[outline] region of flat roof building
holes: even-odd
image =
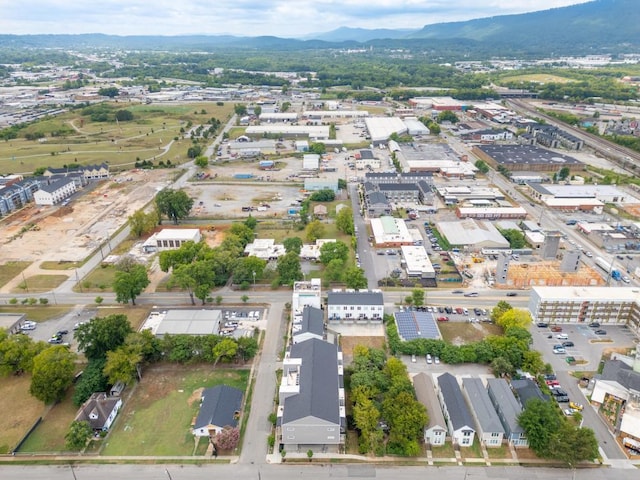
[[[222,315],[220,310],[204,309],[180,309],[178,310],[170,310],[162,312],[152,312],[147,319],[141,328],[141,330],[149,329],[156,336],[161,337],[167,334],[174,335],[184,334],[185,335],[215,335],[219,334]]]
[[[380,218],[371,218],[371,226],[375,241],[376,247],[399,247],[403,245],[413,245],[413,238],[409,233],[406,224],[403,220],[389,216],[381,216]]]
[[[509,248],[510,244],[491,223],[487,222],[477,221],[471,218],[452,222],[438,222],[436,225],[440,233],[446,238],[450,245],[455,246],[468,246],[472,248]]]
[[[495,168],[502,166],[507,168],[510,172],[519,171],[558,171],[564,167],[568,167],[572,173],[584,170],[584,164],[578,160],[570,156],[554,151],[530,145],[475,145],[472,150],[474,154]]]
[[[155,234],[155,239],[158,251],[180,248],[184,243],[190,241],[197,243],[202,239],[200,229],[166,229],[166,228]]]
[[[406,262],[406,269],[407,275],[411,277],[428,278],[435,278],[436,276],[435,270],[431,262],[424,246],[402,246],[401,248],[403,260]]]
[[[577,323],[588,324],[592,322],[597,322],[601,324],[627,325],[633,331],[640,334],[640,291],[635,287],[579,287],[533,287],[529,301],[529,309],[535,322],[560,323]]]

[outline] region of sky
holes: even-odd
[[[314,33],[328,32],[343,26],[363,28],[418,29],[429,24],[535,11],[581,3],[588,0],[99,0],[0,0],[0,34],[61,34],[100,33],[116,35],[177,35],[204,34],[208,35],[231,34],[241,36],[271,35],[288,38],[301,37]]]

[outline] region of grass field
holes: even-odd
[[[61,316],[71,310],[71,306],[59,305],[33,306],[16,305],[12,306],[0,306],[0,313],[25,313],[27,319],[32,321],[41,322]]]
[[[17,261],[13,261],[11,262],[6,262],[0,266],[0,286],[3,286],[18,275],[31,264],[31,262]]]
[[[127,316],[130,324],[134,331],[138,330],[148,316],[153,307],[149,306],[130,306],[126,307],[102,306],[97,309],[98,310],[97,317],[103,317],[122,314]]]
[[[67,275],[52,275],[41,274],[28,277],[16,287],[12,289],[12,293],[31,293],[46,292],[57,287],[69,278]]]
[[[79,292],[94,292],[98,293],[105,292],[112,292],[112,285],[115,278],[116,269],[114,265],[99,265],[82,279],[80,283],[74,286],[74,291]]]
[[[545,84],[548,83],[559,83],[563,84],[568,83],[576,81],[569,78],[548,74],[526,74],[524,75],[517,75],[506,77],[501,78],[501,82],[507,83],[516,82],[529,82]]]
[[[31,375],[24,375],[20,376],[11,376],[0,379],[0,408],[5,412],[11,412],[0,416],[0,453],[9,453],[17,444],[35,422],[39,416],[43,415],[45,409],[44,405],[29,394],[29,388],[31,380]]]
[[[494,324],[482,323],[477,323],[443,322],[439,322],[439,328],[445,341],[456,345],[460,345],[479,341],[489,335],[502,335],[502,329]]]
[[[81,266],[81,262],[67,261],[45,261],[40,264],[40,269],[45,270],[72,270]]]
[[[212,369],[210,365],[193,366],[188,369],[181,365],[171,365],[163,364],[149,369],[143,373],[143,378],[134,394],[125,404],[104,446],[103,455],[193,455],[196,450],[196,441],[190,430],[192,419],[197,416],[201,389],[223,384],[239,388],[245,391],[249,374],[249,370],[238,370]]]
[[[449,443],[442,446],[436,446],[431,448],[433,457],[436,458],[451,458],[455,457],[454,447]]]
[[[47,412],[42,421],[38,426],[31,434],[20,449],[21,453],[58,452],[65,451],[65,435],[74,419],[78,409],[74,406],[72,401],[73,389],[70,388],[64,400],[54,406]]]
[[[122,108],[133,112],[134,120],[117,123],[113,121],[92,121],[90,115],[79,109],[48,119],[44,119],[28,126],[19,132],[19,138],[0,143],[0,173],[30,172],[40,167],[61,167],[66,164],[90,164],[108,162],[112,168],[122,165],[133,165],[137,159],[161,160],[181,163],[187,160],[186,153],[191,144],[189,138],[182,139],[180,130],[190,121],[195,126],[207,123],[212,116],[225,123],[233,111],[233,104],[229,103],[219,106],[212,102],[191,103],[182,105],[130,105],[112,102],[107,104],[113,112]],[[25,134],[44,136],[38,140],[26,140]]]

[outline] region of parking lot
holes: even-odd
[[[554,332],[548,327],[541,328],[535,325],[531,328],[535,348],[541,351],[546,361],[552,364],[555,370],[570,370],[595,371],[605,350],[629,347],[633,346],[636,340],[632,332],[625,326],[603,325],[599,328],[605,330],[607,335],[598,335],[594,332],[599,329],[583,324],[561,324],[562,332]],[[554,346],[563,344],[570,341],[574,345],[564,347],[564,352],[554,354]],[[575,362],[568,363],[566,358],[573,357]]]

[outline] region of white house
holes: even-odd
[[[475,431],[473,419],[464,399],[463,395],[457,380],[454,376],[449,373],[444,373],[438,377],[437,381],[439,389],[438,396],[443,413],[447,423],[448,430],[454,444],[466,447],[472,446],[475,438]]]
[[[40,189],[33,193],[34,200],[37,205],[47,205],[52,206],[64,200],[74,194],[77,189],[75,182],[72,178],[66,178],[50,184],[41,184]]]
[[[476,377],[466,377],[462,379],[464,391],[465,391],[472,416],[475,420],[479,440],[487,447],[501,447],[504,438],[505,430],[495,409],[481,379]]]
[[[80,408],[75,417],[75,421],[87,421],[94,431],[107,431],[113,423],[122,404],[122,398],[107,396],[107,392],[98,392],[92,394],[89,398]]]
[[[378,290],[370,291],[362,290],[358,291],[354,290],[335,290],[328,293],[328,321],[382,321],[383,317],[384,305],[382,292]]]
[[[423,372],[413,376],[413,381],[414,387],[418,401],[426,407],[428,413],[429,421],[424,430],[424,442],[434,446],[441,446],[445,444],[447,435],[447,425],[441,408],[437,398],[435,389],[432,378],[429,374]]]

